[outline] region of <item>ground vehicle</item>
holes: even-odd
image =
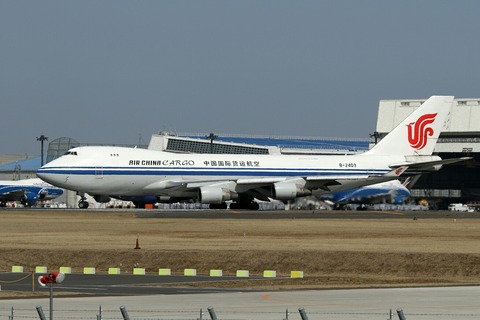
[[[453,204],[449,204],[448,209],[449,211],[462,212],[472,212],[476,211],[472,208],[465,204],[459,203],[451,203]]]

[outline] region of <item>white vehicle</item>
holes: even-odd
[[[453,204],[449,204],[448,209],[449,211],[460,212],[473,212],[475,211],[474,208],[468,206],[468,205],[460,203],[451,203]]]
[[[396,179],[407,170],[415,172],[439,170],[444,164],[462,161],[468,158],[443,160],[432,153],[438,137],[448,118],[454,96],[432,96],[369,151],[358,155],[254,155],[222,154],[182,154],[134,148],[95,146],[72,148],[64,155],[40,168],[36,173],[40,178],[54,185],[76,191],[83,198],[78,202],[81,209],[89,206],[84,200],[85,194],[90,194],[98,201],[108,202],[112,198],[155,196],[157,202],[174,202],[195,200],[214,208],[227,208],[226,201],[232,201],[230,209],[258,209],[258,205],[254,200],[268,201],[272,199],[286,201],[299,197],[340,191]]]

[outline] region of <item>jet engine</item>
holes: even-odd
[[[281,201],[292,200],[298,197],[307,196],[312,194],[311,190],[307,189],[303,187],[299,187],[293,183],[289,183],[282,182],[278,183],[274,183],[272,193],[272,198]]]
[[[27,207],[34,206],[36,203],[38,199],[38,194],[37,194],[33,192],[25,192],[20,201],[23,205]]]
[[[46,188],[42,188],[38,193],[38,199],[41,200],[45,199],[45,198],[48,194],[48,190]]]
[[[232,200],[232,193],[228,190],[218,187],[201,187],[200,189],[199,187],[198,198],[200,203],[207,204],[216,204],[224,202],[230,200]]]

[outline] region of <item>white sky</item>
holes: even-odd
[[[365,138],[375,130],[379,99],[424,99],[435,94],[446,94],[464,98],[479,97],[480,54],[479,23],[480,1],[227,1],[12,1],[0,0],[0,128],[3,138],[0,145],[2,154],[40,154],[40,143],[35,139],[43,133],[51,140],[67,136],[85,143],[137,144],[140,136],[147,143],[151,134],[163,130],[181,132],[339,137]]]

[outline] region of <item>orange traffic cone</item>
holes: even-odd
[[[141,249],[139,245],[139,239],[138,234],[136,240],[136,245],[134,249]]]

